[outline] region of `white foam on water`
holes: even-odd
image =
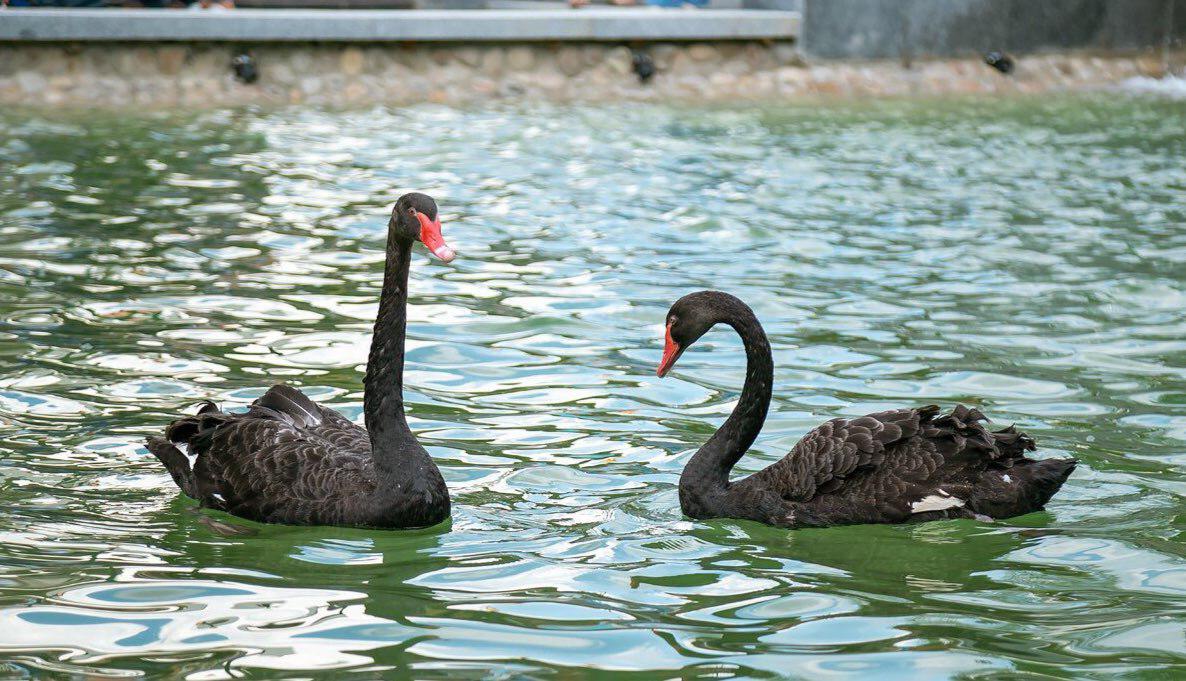
[[[1127,79],[1120,84],[1120,88],[1127,91],[1159,95],[1179,99],[1186,99],[1186,73],[1182,76],[1170,75],[1160,78],[1155,78],[1144,76]]]

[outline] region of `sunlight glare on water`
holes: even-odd
[[[1157,672],[1186,663],[1186,215],[1186,103],[1113,94],[1109,97],[815,104],[763,109],[561,107],[115,114],[0,113],[0,445],[0,670],[11,675],[180,676],[198,680],[400,670],[414,678],[563,675],[581,669],[691,676],[931,679],[1009,672],[1017,678],[1101,678]],[[732,409],[744,372],[744,353],[732,332],[710,333],[665,380],[654,377],[666,307],[683,293],[711,286],[741,295],[765,322],[776,360],[775,398],[764,432],[738,472],[768,466],[820,421],[898,406],[964,401],[1037,437],[1041,456],[1074,455],[1083,463],[1046,512],[989,524],[962,521],[790,531],[736,521],[691,522],[680,514],[675,488],[682,465]],[[283,380],[361,422],[361,381],[381,277],[385,220],[396,197],[413,188],[435,196],[458,259],[446,266],[419,251],[413,262],[406,382],[411,426],[440,464],[455,500],[450,524],[409,532],[263,526],[194,508],[140,443],[204,398],[238,409]]]

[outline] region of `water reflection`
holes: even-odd
[[[62,658],[84,667],[97,666],[122,656],[139,656],[150,650],[154,655],[184,659],[198,652],[214,652],[227,661],[227,678],[234,678],[234,670],[246,668],[283,669],[331,669],[362,664],[370,659],[354,653],[399,644],[416,634],[413,628],[365,613],[364,594],[357,592],[258,586],[196,578],[172,582],[156,574],[150,581],[107,582],[68,589],[43,605],[0,611],[0,649],[10,652],[54,650]]]
[[[919,679],[988,675],[1103,677],[1164,669],[1186,658],[1181,617],[1186,442],[1183,186],[1186,126],[1179,101],[1059,99],[1046,101],[884,102],[742,111],[596,108],[299,110],[115,116],[3,112],[0,120],[0,286],[0,614],[7,667],[25,675],[280,676],[337,669],[423,676],[561,676],[586,668],[682,675]],[[1032,433],[1050,455],[1074,455],[1084,462],[1047,512],[1007,522],[785,531],[735,521],[691,522],[680,516],[674,487],[687,456],[731,409],[742,378],[743,350],[730,333],[710,334],[666,381],[654,378],[662,315],[677,296],[702,287],[727,288],[748,300],[766,323],[777,364],[775,402],[758,446],[738,467],[751,472],[774,460],[820,420],[912,403],[965,400]],[[414,262],[407,367],[411,425],[440,463],[456,502],[450,525],[411,534],[263,526],[194,511],[139,442],[202,398],[241,408],[276,381],[287,381],[360,421],[362,370],[380,282],[382,233],[391,201],[412,187],[435,195],[461,257],[448,267],[419,257]]]

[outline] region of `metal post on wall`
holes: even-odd
[[[913,56],[911,41],[911,28],[912,26],[910,18],[913,10],[912,3],[908,2],[898,2],[899,18],[899,56],[901,65],[907,69],[912,68]]]
[[[1176,0],[1165,0],[1164,4],[1162,52],[1162,61],[1163,73],[1168,76],[1171,72],[1170,56],[1173,37],[1173,25]]]

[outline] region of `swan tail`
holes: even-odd
[[[187,495],[194,498],[198,498],[192,470],[186,456],[172,443],[164,438],[156,436],[149,436],[146,441],[147,448],[164,466],[171,476],[176,485]]]
[[[1029,467],[1033,469],[1030,481],[1030,485],[1039,505],[1044,506],[1057,492],[1077,467],[1078,460],[1073,458],[1059,458],[1034,461]]]
[[[202,433],[210,430],[234,418],[234,416],[220,411],[215,403],[206,400],[195,415],[183,417],[175,420],[166,427],[164,435],[167,441],[177,444],[189,444]]]
[[[976,491],[968,506],[977,513],[994,518],[1012,517],[1042,510],[1049,501],[1062,486],[1074,470],[1078,461],[1072,458],[1063,458],[1039,460],[1020,458],[1007,468],[995,468],[984,472],[976,486]]]
[[[979,410],[958,405],[949,414],[933,415],[923,432],[939,445],[940,451],[965,472],[961,476],[976,470],[974,481],[968,487],[967,508],[976,514],[996,518],[1014,517],[1041,510],[1061,487],[1073,471],[1077,463],[1076,459],[1066,458],[1039,460],[1026,457],[1027,453],[1038,449],[1035,440],[1012,426],[994,432],[986,429],[980,422],[986,419]]]

